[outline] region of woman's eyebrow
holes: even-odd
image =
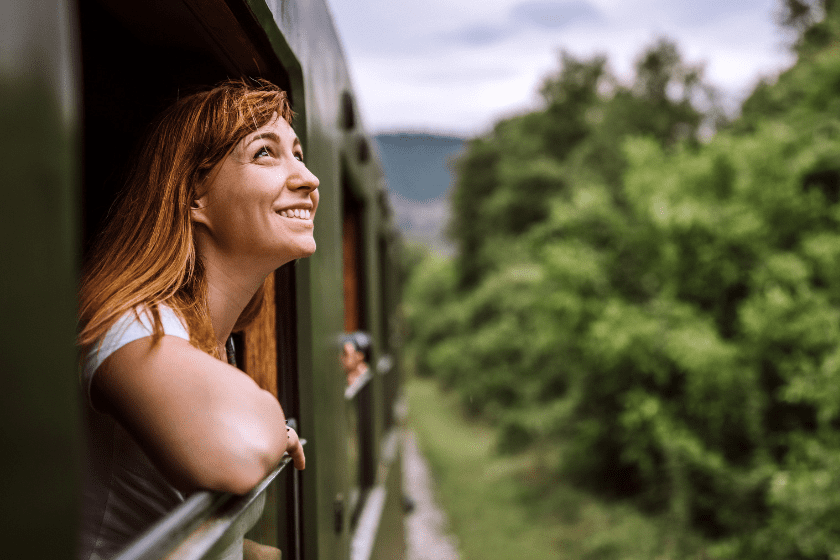
[[[261,132],[256,135],[252,138],[248,140],[248,144],[261,139],[271,140],[277,143],[281,143],[280,137],[274,132]]]
[[[247,140],[247,145],[258,140],[269,140],[277,143],[278,144],[282,144],[280,136],[273,132],[268,131],[256,134],[253,138]],[[295,137],[292,144],[292,148],[302,149],[302,145],[299,138]]]

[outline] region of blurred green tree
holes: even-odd
[[[840,501],[834,498],[840,482],[840,348],[840,56],[840,12],[831,1],[786,0],[779,11],[784,23],[797,32],[798,63],[773,82],[759,83],[734,123],[720,123],[713,89],[704,83],[700,66],[684,63],[674,42],[660,39],[638,57],[634,80],[624,85],[610,75],[605,57],[580,60],[562,51],[559,71],[541,84],[544,109],[502,121],[486,136],[473,140],[459,163],[450,233],[460,252],[449,262],[427,257],[417,260],[405,291],[411,354],[418,373],[436,376],[459,393],[466,409],[496,422],[503,441],[564,441],[562,471],[597,492],[633,499],[640,507],[669,516],[677,536],[699,530],[714,542],[709,555],[718,558],[827,558],[840,553]]]

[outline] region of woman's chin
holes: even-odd
[[[284,263],[309,257],[316,252],[316,242],[311,238],[296,245],[292,251],[288,251],[284,256]]]
[[[316,249],[316,243],[314,238],[310,238],[302,244],[301,251],[302,255],[297,258],[305,258],[310,256],[315,253]]]
[[[305,258],[312,256],[315,252],[316,249],[314,243],[313,244],[311,248],[310,248],[305,251],[303,251],[301,255],[297,257],[298,259]]]

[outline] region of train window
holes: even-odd
[[[352,192],[347,181],[343,181],[343,258],[344,314],[344,331],[349,332],[367,329],[365,292],[363,228],[363,205]]]
[[[293,101],[303,95],[290,89],[292,81],[246,3],[221,0],[182,1],[160,0],[78,0],[84,121],[82,159],[82,223],[83,251],[87,251],[116,197],[138,140],[154,117],[181,95],[235,76],[263,76],[287,91]],[[287,417],[293,422],[299,417],[297,365],[297,318],[294,271],[291,264],[279,269],[265,284],[265,307],[251,327],[234,336],[238,365],[280,400]],[[284,558],[300,558],[300,497],[298,473],[289,467],[282,472],[266,490],[266,504],[261,518],[248,535],[256,541],[281,548]],[[289,297],[276,298],[275,292]]]
[[[356,125],[356,120],[353,97],[351,93],[345,90],[341,95],[341,125],[346,130],[352,130]]]

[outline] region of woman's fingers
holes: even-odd
[[[303,447],[295,430],[291,428],[287,428],[288,441],[287,444],[286,451],[291,457],[294,463],[295,468],[302,471],[305,467],[305,457]]]

